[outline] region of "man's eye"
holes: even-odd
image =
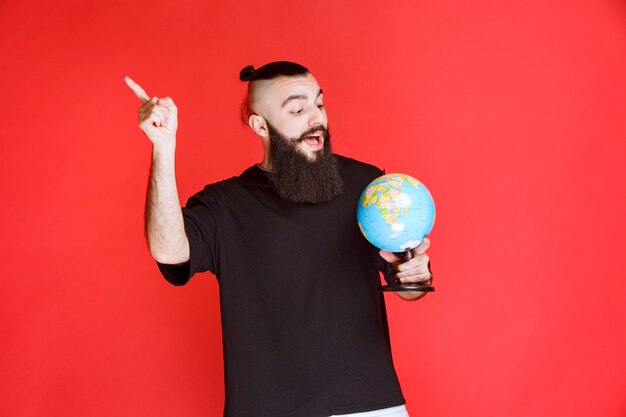
[[[324,108],[324,104],[319,104],[318,107],[320,109]]]
[[[296,114],[301,114],[303,110],[304,109],[300,109],[296,111],[292,111],[289,113],[293,114],[298,115]]]

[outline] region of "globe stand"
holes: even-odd
[[[406,284],[400,283],[400,281],[396,279],[396,280],[393,284],[389,285],[380,286],[379,289],[380,291],[391,292],[404,292],[408,291],[425,292],[432,292],[436,290],[433,286],[429,286],[418,284]],[[408,261],[412,258],[411,249],[407,248],[404,253],[394,253],[398,256],[404,256],[405,260]]]

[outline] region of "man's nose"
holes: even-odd
[[[312,126],[323,124],[324,119],[324,115],[321,109],[317,106],[313,106],[314,108],[309,119],[309,125]]]

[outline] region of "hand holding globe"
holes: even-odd
[[[435,207],[431,194],[425,186],[413,177],[403,174],[395,173],[381,176],[373,181],[365,188],[360,197],[357,209],[357,219],[361,232],[373,245],[384,251],[393,252],[405,257],[406,263],[400,265],[400,269],[408,269],[417,265],[418,259],[409,263],[413,249],[417,248],[431,231],[435,220]],[[385,291],[435,291],[432,286],[405,284],[395,284],[380,288]],[[429,243],[428,239],[416,254],[424,253]],[[398,270],[399,278],[406,271]],[[394,261],[387,254],[386,261]]]
[[[419,292],[434,291],[432,284],[432,275],[430,272],[430,262],[428,254],[426,252],[430,245],[430,240],[426,236],[420,245],[416,248],[410,251],[411,256],[407,257],[405,253],[399,254],[383,250],[379,251],[380,256],[388,262],[394,269],[396,281],[390,286],[382,287],[381,290],[388,291],[415,291]]]

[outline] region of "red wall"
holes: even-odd
[[[323,87],[336,152],[418,177],[432,190],[438,211],[430,249],[437,292],[414,304],[387,294],[395,361],[412,416],[581,416],[626,416],[626,221],[626,3],[617,0],[559,1],[396,1],[387,3],[259,1],[73,1],[57,2],[4,0],[0,4],[1,203],[0,322],[0,416],[218,416],[224,403],[217,281],[209,274],[197,276],[185,287],[172,287],[159,274],[143,242],[142,217],[150,154],[150,143],[137,126],[138,101],[122,80],[129,74],[152,95],[173,97],[179,106],[178,183],[183,202],[206,183],[235,175],[261,158],[260,141],[238,122],[238,107],[245,90],[237,75],[241,67],[285,58],[308,65]]]

